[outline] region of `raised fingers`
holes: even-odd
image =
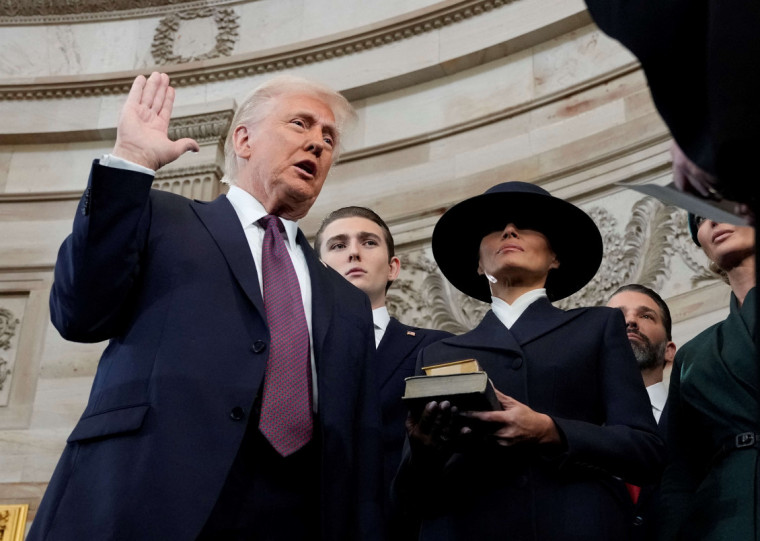
[[[154,71],[148,78],[142,92],[140,103],[146,107],[155,111],[154,104],[157,94],[162,83],[162,74]]]
[[[146,84],[146,78],[142,75],[138,75],[134,80],[130,89],[127,99],[127,101],[132,103],[136,105],[140,104],[144,88]]]
[[[151,109],[161,116],[163,116],[163,110],[166,105],[165,103],[169,86],[169,79],[168,75],[164,73],[160,73],[158,82],[156,87],[156,91],[151,105]]]

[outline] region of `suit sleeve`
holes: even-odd
[[[153,177],[146,174],[101,166],[96,161],[92,167],[88,185],[80,201],[72,232],[64,241],[59,251],[50,298],[51,320],[63,337],[69,340],[83,342],[96,342],[110,338],[117,333],[139,279],[141,253],[149,226],[149,196]]]
[[[600,400],[605,422],[601,425],[578,420],[553,417],[565,443],[565,450],[557,458],[562,466],[577,466],[584,468],[601,470],[637,485],[649,484],[658,480],[664,463],[665,446],[658,434],[648,398],[630,344],[622,330],[624,326],[622,313],[616,310],[606,322],[598,367],[601,393]]]

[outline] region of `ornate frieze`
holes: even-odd
[[[216,58],[230,55],[238,38],[239,18],[234,9],[228,8],[208,7],[183,11],[168,15],[161,20],[155,32],[151,50],[153,57],[157,64],[179,64]],[[176,37],[183,21],[188,21],[193,19],[212,19],[216,27],[215,44],[210,50],[200,54],[186,56],[182,52],[176,50]]]
[[[168,69],[174,87],[212,83],[222,80],[233,79],[289,69],[299,66],[321,62],[398,42],[478,16],[519,0],[464,0],[451,6],[379,28],[347,37],[316,44],[296,50],[264,56],[247,57],[189,69]],[[0,99],[13,100],[64,98],[121,93],[128,93],[134,74],[118,79],[92,79],[79,81],[6,85],[0,88]],[[158,55],[167,55],[169,38],[161,39]],[[172,31],[168,29],[161,34],[168,36]],[[224,35],[231,35],[230,30],[224,30]]]
[[[618,221],[606,208],[596,206],[587,210],[601,231],[604,243],[604,257],[600,268],[593,280],[579,292],[554,304],[564,309],[605,304],[610,294],[622,285],[635,282],[660,291],[669,278],[675,258],[679,259],[691,272],[691,284],[696,287],[704,282],[713,282],[719,279],[697,256],[699,251],[688,236],[685,212],[650,198],[643,198],[633,205],[630,216],[621,235],[618,228]],[[389,292],[388,299],[389,312],[408,324],[460,333],[468,331],[479,323],[490,306],[465,295],[449,284],[437,268],[429,248],[401,254],[404,278],[397,280]]]
[[[152,186],[153,188],[178,194],[189,198],[208,201],[214,199],[221,193],[222,185],[220,181],[223,173],[221,167],[215,164],[173,169],[162,169],[158,171]]]
[[[0,0],[0,24],[7,25],[38,24],[48,24],[129,18],[153,15],[184,9],[239,3],[241,0]]]
[[[229,110],[175,118],[171,120],[169,128],[169,138],[175,141],[182,138],[191,138],[195,140],[200,144],[217,141],[223,143],[226,137],[234,112],[231,108]]]

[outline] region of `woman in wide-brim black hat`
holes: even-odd
[[[660,473],[664,449],[625,329],[621,311],[600,307],[562,311],[549,301],[567,297],[582,288],[595,274],[602,259],[602,240],[596,225],[584,211],[529,183],[507,181],[453,207],[438,221],[433,234],[433,253],[442,272],[453,285],[471,297],[490,303],[492,308],[476,328],[460,336],[445,339],[424,349],[418,359],[418,374],[425,366],[475,358],[494,384],[502,409],[496,412],[458,412],[449,400],[428,403],[418,418],[408,419],[409,445],[395,483],[395,495],[402,508],[422,516],[422,540],[497,539],[533,539],[542,541],[576,539],[613,540],[629,538],[631,502],[622,479],[639,485],[653,481]]]

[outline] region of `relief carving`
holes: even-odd
[[[230,126],[234,111],[230,109],[224,111],[176,118],[171,120],[169,128],[169,138],[175,141],[184,138],[191,138],[195,140],[200,144],[217,141],[221,144],[223,144]]]
[[[163,18],[156,29],[151,49],[152,54],[157,64],[179,64],[216,58],[230,55],[238,38],[238,16],[232,8],[207,7],[183,11],[171,14]],[[204,18],[213,18],[217,30],[214,47],[207,52],[197,55],[185,56],[175,51],[175,42],[182,21]]]
[[[659,291],[670,277],[672,264],[675,258],[683,262],[692,273],[690,280],[693,288],[704,282],[719,280],[718,276],[707,268],[705,259],[688,234],[685,212],[675,207],[665,205],[652,198],[643,198],[633,205],[631,215],[622,234],[618,232],[618,221],[606,208],[594,207],[586,210],[599,227],[604,243],[604,257],[599,270],[593,280],[579,292],[554,304],[564,310],[581,306],[596,306],[605,304],[611,293],[624,284],[635,282]],[[453,333],[464,333],[477,325],[490,306],[468,297],[449,284],[439,271],[429,247],[401,254],[403,278],[396,281],[389,292],[387,299],[389,312],[409,325],[446,330]]]
[[[222,177],[222,168],[215,164],[173,169],[159,170],[152,185],[153,188],[178,194],[188,198],[209,201],[215,199],[221,192],[222,185],[220,181]]]
[[[180,9],[185,9],[195,7],[204,7],[216,4],[228,4],[240,0],[0,0],[0,22],[4,24],[52,24],[62,22],[73,22],[95,20],[104,20],[148,15]]]
[[[0,351],[8,351],[11,346],[11,340],[15,335],[20,322],[9,309],[0,308]],[[11,360],[8,360],[0,353],[0,391],[2,391],[6,382],[9,382],[9,377],[11,373]]]

